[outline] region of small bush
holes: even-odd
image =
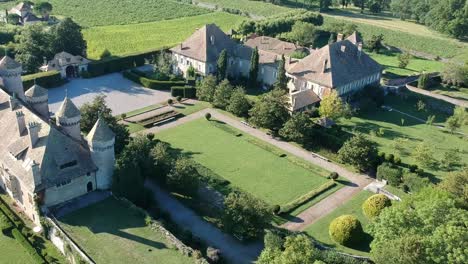
[[[167,100],[167,104],[170,105],[174,104],[173,103],[173,99],[171,98]]]
[[[220,250],[215,248],[209,247],[208,247],[206,251],[206,255],[210,263],[218,263],[220,260],[220,254],[221,254]]]
[[[18,229],[14,228],[12,231],[12,235],[24,248],[32,257],[33,258],[35,263],[45,264],[46,263],[45,261],[38,253],[33,247],[23,234],[21,234],[21,233]]]
[[[206,113],[205,116],[206,120],[210,120],[211,118],[211,114],[210,113]]]
[[[406,188],[406,192],[412,191],[410,192],[416,192],[426,187],[431,185],[430,179],[421,177],[420,176],[414,173],[405,173],[403,176],[403,183]]]
[[[394,164],[399,165],[401,164],[401,158],[399,157],[395,157],[394,160]]]
[[[387,154],[385,157],[385,159],[387,162],[394,163],[394,158],[395,158],[393,154]]]
[[[265,235],[264,238],[264,240],[265,248],[272,249],[282,249],[284,242],[284,238],[280,235],[272,231],[268,230]]]
[[[274,205],[272,209],[273,214],[278,215],[276,214],[280,214],[279,213],[281,209],[282,208],[278,205]]]
[[[108,58],[112,56],[111,52],[107,49],[105,49],[100,55],[100,59]]]
[[[336,242],[342,245],[348,246],[352,245],[361,241],[363,237],[363,230],[360,222],[355,216],[351,215],[343,215],[338,217],[332,221],[329,227],[329,234],[332,239]]]
[[[329,178],[335,181],[336,180],[339,178],[339,174],[336,172],[332,172],[331,174],[330,172]]]
[[[391,200],[386,196],[382,194],[375,194],[370,197],[363,203],[362,208],[364,215],[369,219],[373,219],[379,215],[384,208],[391,206]]]
[[[418,166],[413,164],[414,165],[409,165],[409,168],[410,172],[415,173],[418,168]]]
[[[401,168],[395,166],[389,163],[383,163],[382,165],[378,166],[377,171],[377,179],[380,180],[387,180],[390,185],[394,186],[398,186],[401,182],[402,175],[402,171]]]
[[[176,99],[179,103],[180,102],[182,101],[182,96],[177,96]]]

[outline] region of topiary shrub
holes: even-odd
[[[218,263],[220,260],[220,254],[221,254],[220,250],[212,247],[208,247],[206,251],[206,255],[208,260],[210,260],[210,263]]]
[[[171,98],[167,100],[167,104],[169,105],[172,105],[173,103],[173,98],[172,100]]]
[[[355,216],[351,215],[343,215],[338,217],[331,222],[329,228],[329,234],[332,239],[336,242],[342,245],[349,246],[353,244],[361,241],[364,233],[360,222]]]
[[[177,96],[176,99],[179,103],[180,102],[182,101],[182,96]]]
[[[384,208],[391,206],[391,200],[386,196],[382,194],[375,194],[370,197],[364,202],[362,206],[363,214],[369,219],[373,219],[379,215]]]
[[[278,215],[281,209],[282,208],[278,205],[274,205],[272,209],[272,212],[276,215]]]
[[[206,113],[205,116],[206,119],[209,120],[211,119],[211,114],[210,113]]]
[[[332,172],[331,174],[330,172],[329,178],[335,181],[336,180],[339,178],[339,174],[336,172]]]
[[[409,165],[409,169],[411,173],[417,172],[416,171],[418,168],[418,166],[413,164],[414,165]]]

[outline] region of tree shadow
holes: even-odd
[[[126,230],[145,227],[150,228],[146,223],[143,213],[112,197],[110,197],[103,201],[78,210],[66,215],[59,220],[61,222],[71,226],[85,227],[94,234],[99,234],[106,233],[157,249],[162,249],[167,248],[165,244],[160,242],[145,238],[146,237],[139,236]],[[150,232],[158,232],[151,229]]]

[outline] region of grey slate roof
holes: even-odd
[[[272,37],[264,36],[258,36],[254,35],[244,43],[247,46],[254,48],[256,47],[260,50],[268,52],[275,54],[288,56],[297,50],[302,48],[293,43],[283,41]]]
[[[25,95],[29,97],[40,97],[46,95],[48,95],[48,90],[36,84],[35,83],[32,87],[25,92]]]
[[[113,140],[115,138],[115,134],[114,133],[109,127],[105,120],[99,117],[97,121],[87,136],[87,139],[92,142],[105,142]]]
[[[6,70],[12,69],[16,69],[21,67],[21,64],[17,62],[8,56],[4,56],[0,61],[0,69],[8,69]]]
[[[311,54],[288,69],[289,73],[322,85],[331,88],[339,87],[368,76],[381,72],[381,66],[363,51],[359,52],[358,47],[348,40],[343,40],[326,46],[318,50],[311,51]]]
[[[357,45],[359,43],[363,43],[363,41],[361,37],[360,37],[358,32],[356,31],[354,31],[353,34],[348,37],[347,40],[351,41],[354,45]]]
[[[85,142],[75,140],[65,134],[58,128],[52,124],[38,116],[26,106],[19,102],[17,107],[12,111],[9,106],[9,95],[0,88],[0,129],[2,136],[0,143],[0,163],[5,165],[11,174],[17,177],[24,186],[32,191],[37,191],[54,186],[59,183],[86,175],[86,173],[96,171],[97,169],[90,156],[90,152]],[[21,111],[24,115],[26,124],[32,122],[36,122],[40,125],[39,138],[33,149],[29,145],[29,136],[26,129],[20,136],[17,125],[16,112]],[[36,189],[30,169],[33,161],[39,164],[42,179],[42,183]],[[71,161],[76,161],[76,165],[61,169],[59,166]]]
[[[214,24],[207,24],[193,33],[190,37],[181,44],[171,49],[172,52],[204,62],[216,62],[217,59],[222,50],[225,49],[231,54],[235,48],[237,44],[219,28]],[[210,42],[213,38],[214,43]]]
[[[65,97],[65,98],[56,114],[56,116],[65,117],[70,118],[79,116],[81,114],[80,111],[72,101],[67,97]]]

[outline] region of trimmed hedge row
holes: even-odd
[[[180,96],[184,98],[196,98],[196,90],[194,87],[190,86],[175,86],[171,87],[171,95],[174,97]]]
[[[39,73],[22,76],[22,80],[24,89],[26,90],[32,87],[36,81],[36,84],[45,88],[52,88],[57,87],[62,85],[66,82],[62,77],[60,72],[58,71],[50,71],[48,72],[41,72]]]
[[[118,57],[110,58],[92,62],[88,66],[88,72],[83,74],[83,77],[87,78],[95,77],[111,73],[119,72],[144,65],[146,60],[156,55],[164,49],[153,51],[147,52],[134,54],[123,57]]]
[[[18,229],[14,228],[13,230],[12,228],[12,235],[23,247],[32,257],[33,258],[35,263],[42,264],[46,264],[47,262],[42,258],[31,244],[26,238]]]
[[[337,185],[335,181],[329,181],[318,187],[318,188],[311,191],[288,203],[281,207],[279,214],[288,213],[294,210],[300,206],[324,192]]]
[[[138,75],[131,71],[124,71],[123,74],[124,77],[134,82],[138,83],[147,88],[153,89],[156,90],[169,90],[174,86],[180,86],[185,85],[185,81],[162,81],[149,79],[145,77],[141,76]]]

